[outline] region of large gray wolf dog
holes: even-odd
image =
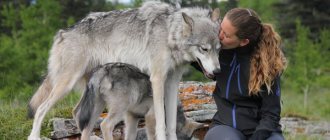
[[[187,8],[177,9],[165,3],[157,2],[146,2],[140,8],[124,11],[117,11],[94,13],[91,14],[72,27],[64,30],[60,30],[54,38],[48,62],[48,73],[45,79],[32,98],[29,104],[30,111],[30,116],[34,116],[33,127],[28,139],[31,140],[40,140],[40,135],[41,123],[47,113],[55,103],[66,95],[75,87],[84,91],[86,86],[82,87],[78,85],[86,85],[86,80],[88,80],[91,70],[101,64],[105,64],[111,62],[118,62],[127,63],[135,66],[150,76],[150,80],[152,84],[153,95],[156,124],[156,134],[157,140],[176,140],[177,95],[179,82],[186,64],[197,61],[204,71],[205,75],[211,76],[220,71],[220,65],[218,59],[218,52],[220,49],[220,45],[218,37],[219,29],[219,17],[220,13],[218,9],[211,11],[207,9],[195,8]]]
[[[74,115],[78,125],[82,132],[81,139],[85,140],[89,139],[95,123],[99,117],[100,114],[106,105],[108,109],[108,114],[101,124],[102,135],[105,140],[113,140],[112,132],[116,125],[121,121],[125,120],[125,140],[136,140],[137,136],[137,126],[140,119],[144,117],[146,126],[146,132],[148,140],[155,140],[155,117],[153,105],[151,82],[150,83],[149,76],[143,73],[137,68],[131,65],[122,63],[108,63],[95,69],[88,84],[81,100],[74,111]],[[185,118],[182,106],[178,103],[177,130],[177,136],[179,140],[190,140],[194,130],[202,127],[204,125]]]

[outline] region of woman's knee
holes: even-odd
[[[206,134],[204,140],[240,140],[245,139],[245,137],[241,132],[236,129],[229,126],[223,125],[219,125],[212,127]]]

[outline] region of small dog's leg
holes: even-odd
[[[91,132],[93,131],[94,125],[93,124],[95,123],[91,124],[84,128],[81,133],[81,137],[80,140],[89,140],[91,136]]]
[[[104,102],[101,98],[95,98],[97,99],[90,98],[90,100],[96,100],[95,103],[96,104],[92,107],[94,108],[92,113],[91,114],[89,122],[87,126],[88,127],[82,128],[80,129],[83,129],[81,136],[81,140],[89,140],[91,138],[91,134],[94,128],[94,126],[96,122],[99,118],[100,114],[101,114],[105,107]],[[85,108],[81,108],[82,110],[80,111],[84,111],[83,109]],[[77,117],[79,118],[78,115]]]
[[[103,135],[103,139],[106,140],[113,140],[113,131],[115,127],[119,122],[123,120],[123,118],[124,114],[119,111],[115,112],[111,111],[110,107],[109,110],[107,117],[102,121],[102,122],[100,126],[101,126],[102,133]]]
[[[137,135],[137,128],[139,120],[139,118],[138,118],[134,115],[130,113],[127,112],[126,114],[125,121],[125,140],[135,140]]]

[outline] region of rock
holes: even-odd
[[[54,131],[52,132],[51,133],[51,138],[54,139],[58,139],[67,137],[77,135],[81,134],[80,133],[79,129],[77,127],[76,122],[72,119],[54,118],[49,121],[52,122],[53,127]]]
[[[184,110],[186,116],[196,121],[205,123],[210,124],[211,120],[217,109],[214,101],[212,97],[212,93],[215,87],[215,82],[204,83],[200,82],[193,82],[181,82],[179,88],[179,99],[181,100]],[[308,121],[300,118],[290,117],[283,117],[281,120],[282,130],[287,133],[292,134],[296,134],[317,135],[321,136],[327,139],[330,139],[330,125],[328,122],[318,121]],[[77,127],[75,121],[72,119],[55,118],[51,120],[54,128],[54,130],[51,134],[51,139],[60,139],[68,137],[79,137],[80,131]],[[117,125],[114,131],[114,135],[115,139],[123,139],[124,134],[123,130],[124,126],[121,122],[121,124]],[[195,138],[197,137],[202,140],[204,136],[208,129],[208,127],[201,129],[194,133],[194,140],[198,140]],[[102,120],[101,116],[94,128],[95,127],[96,132],[100,129],[99,125]],[[145,138],[142,133],[138,133],[139,140],[144,140]],[[99,139],[96,137],[102,134],[99,132],[95,134],[95,139]],[[145,124],[141,123],[138,125],[142,126]],[[102,114],[103,118],[107,114]]]
[[[330,136],[330,124],[329,122],[321,121],[310,121],[295,117],[283,117],[280,122],[280,123],[282,126],[282,130],[285,132],[287,132],[294,135],[297,134],[314,135],[318,135],[328,137]]]
[[[211,120],[214,115],[216,112],[216,110],[199,110],[195,111],[190,111],[185,113],[185,114],[187,117],[192,119],[196,121],[203,122]]]

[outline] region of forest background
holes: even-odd
[[[144,0],[132,0],[127,3],[122,3],[117,0],[110,1],[104,0],[0,0],[0,107],[0,139],[11,139],[14,137],[25,140],[31,128],[32,120],[26,119],[26,107],[28,102],[42,81],[47,71],[47,63],[50,49],[54,36],[59,29],[66,28],[74,24],[91,12],[115,10],[129,8],[139,7]],[[289,63],[287,68],[283,75],[282,82],[282,106],[283,104],[282,116],[295,116],[312,120],[323,120],[330,121],[330,27],[330,1],[326,0],[231,0],[225,1],[211,0],[184,0],[181,7],[194,6],[198,6],[215,8],[220,7],[222,16],[230,9],[236,7],[253,8],[261,17],[263,22],[272,23],[280,34],[283,41],[282,46]],[[70,117],[72,108],[79,100],[80,94],[76,93],[66,97],[64,101],[58,104],[47,117],[64,116]],[[201,73],[192,68],[184,74],[183,81],[201,81],[208,82]],[[309,136],[286,136],[295,139],[305,138]],[[47,129],[43,129],[43,136],[49,135]]]

